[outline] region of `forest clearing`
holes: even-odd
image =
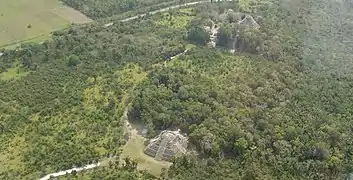
[[[175,180],[240,179],[345,179],[352,174],[353,140],[351,136],[353,111],[353,68],[351,58],[352,47],[348,43],[352,36],[352,16],[353,4],[345,0],[325,1],[313,0],[299,1],[279,0],[196,1],[192,0],[60,0],[95,21],[82,25],[70,24],[69,13],[56,6],[47,8],[56,18],[66,22],[67,28],[52,31],[40,38],[33,37],[24,41],[15,49],[0,49],[0,179],[51,179],[52,174],[57,179],[121,179],[142,180],[171,179]],[[35,30],[35,23],[22,23],[26,31]],[[21,4],[30,5],[23,0],[18,1],[5,10],[14,9]],[[18,23],[16,19],[2,27],[11,28]],[[46,14],[38,15],[37,19],[51,18]],[[45,4],[38,3],[38,9],[44,9]],[[35,7],[29,13],[41,13]],[[6,15],[4,10],[2,21]]]

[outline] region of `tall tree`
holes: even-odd
[[[191,27],[188,32],[188,39],[196,43],[197,44],[203,45],[207,44],[208,41],[209,43],[210,37],[210,36],[206,29],[201,26],[193,26],[195,27]]]

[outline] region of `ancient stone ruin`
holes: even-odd
[[[212,47],[216,47],[217,36],[219,28],[220,27],[216,24],[213,24],[211,28],[209,26],[205,26],[206,31],[210,34],[210,42],[207,44]]]
[[[144,153],[150,156],[155,158],[157,160],[163,160],[168,161],[176,155],[181,154],[185,154],[188,142],[187,138],[182,135],[179,131],[172,131],[166,130],[161,132],[158,136],[153,139],[150,140],[148,145],[147,146],[144,151]]]
[[[244,20],[239,21],[239,23],[238,24],[246,26],[250,28],[258,29],[260,28],[259,24],[255,21],[253,17],[249,15],[244,15],[246,16],[242,19]]]
[[[234,12],[231,8],[224,13],[215,18],[213,18],[217,20],[212,20],[210,19],[212,25],[210,26],[204,26],[205,30],[209,33],[210,37],[210,41],[209,41],[208,45],[212,47],[216,47],[217,43],[217,38],[219,29],[222,24],[227,23],[231,23],[235,29],[235,31],[239,32],[239,26],[236,24],[244,26],[245,28],[258,29],[260,28],[260,26],[252,16],[244,13],[238,12]],[[238,47],[237,48],[238,40],[238,33],[235,37],[231,37],[227,46],[230,52],[234,53]]]

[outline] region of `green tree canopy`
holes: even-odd
[[[235,34],[235,30],[232,26],[231,24],[225,24],[221,26],[218,32],[217,40],[217,44],[218,46],[227,47],[232,40]]]
[[[191,27],[188,32],[188,39],[193,42],[200,45],[204,45],[208,43],[206,42],[209,42],[210,38],[209,34],[206,30],[206,29],[201,26],[193,26],[195,27]]]

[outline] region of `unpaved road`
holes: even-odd
[[[98,167],[102,164],[104,164],[104,162],[97,162],[99,163],[89,164],[83,167],[75,168],[70,169],[53,173],[47,175],[39,179],[42,180],[48,180],[53,177],[64,176],[62,175],[70,174],[75,171],[78,172],[83,170],[87,170],[92,169]],[[138,134],[136,129],[133,128],[128,120],[127,113],[128,115],[128,107],[126,107],[121,118],[124,122],[126,127],[125,130],[129,134],[129,138],[130,138],[137,135],[135,134]],[[176,57],[186,53],[188,51],[186,50],[172,57],[170,57],[170,59],[174,59]]]
[[[66,174],[70,174],[74,171],[79,172],[79,171],[92,169],[98,167],[103,163],[99,162],[98,163],[92,164],[87,165],[83,167],[75,168],[70,169],[53,173],[47,175],[39,179],[42,180],[48,180],[53,177],[55,177],[62,176]],[[200,1],[182,4],[180,5],[176,5],[165,8],[150,12],[147,14],[155,14],[161,12],[169,11],[169,10],[187,6],[190,6],[203,3],[211,2],[211,0],[206,0],[204,1]],[[130,130],[132,129],[130,123],[127,121],[128,117],[127,119],[128,108],[125,108],[122,118],[125,122],[128,130]],[[146,14],[140,14],[142,15],[137,15],[132,17],[121,20],[123,22],[125,22],[140,18],[146,16]],[[170,57],[170,59],[174,59],[176,57],[186,53],[189,50],[186,50],[172,57]],[[114,24],[115,23],[111,22],[103,26],[108,27]],[[218,0],[221,1],[233,1],[231,0]],[[0,53],[1,55],[3,54],[1,53]],[[217,0],[213,0],[215,1]]]
[[[199,1],[193,2],[177,5],[172,6],[164,8],[158,10],[152,11],[148,13],[138,15],[121,20],[121,22],[125,22],[133,20],[146,16],[147,14],[152,15],[161,12],[165,12],[170,10],[187,6],[192,6],[198,4],[206,3],[210,3],[212,1],[210,0],[205,0],[203,1]],[[230,2],[234,0],[212,0],[215,2],[217,1],[222,2]],[[105,27],[108,27],[114,24],[115,23],[112,22],[105,24]]]

